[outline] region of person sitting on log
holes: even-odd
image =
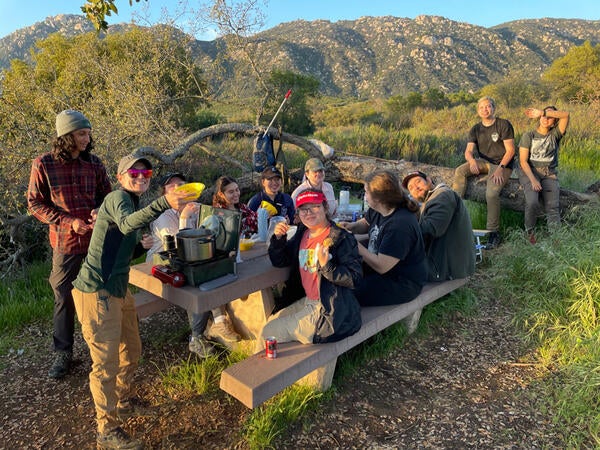
[[[469,133],[465,153],[466,162],[455,169],[453,188],[463,199],[466,191],[467,178],[484,174],[488,174],[486,190],[487,214],[487,221],[486,228],[491,231],[486,248],[491,249],[497,247],[502,240],[499,232],[500,218],[500,192],[510,177],[513,168],[515,151],[513,126],[509,121],[495,116],[495,103],[492,98],[484,96],[477,103],[477,112],[482,121],[472,127]]]
[[[537,128],[523,134],[519,146],[519,160],[520,164],[519,179],[525,193],[525,229],[532,244],[536,242],[534,231],[537,220],[540,196],[542,201],[549,229],[560,224],[559,202],[560,190],[557,174],[559,144],[567,129],[569,122],[569,112],[557,110],[555,106],[548,106],[543,109],[528,108],[524,113],[530,118],[539,120]]]
[[[421,171],[413,171],[406,175],[402,182],[402,186],[408,190],[413,198],[421,203],[419,218],[419,223],[424,240],[428,275],[428,281],[439,281],[462,278],[472,275],[475,270],[475,253],[473,243],[473,234],[470,216],[462,199],[450,187],[443,183],[434,184],[431,178]]]

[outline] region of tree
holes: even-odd
[[[311,112],[306,101],[317,96],[320,82],[317,79],[309,75],[303,75],[287,71],[273,70],[268,80],[269,91],[276,94],[270,96],[265,108],[268,113],[266,117],[269,121],[274,114],[281,103],[287,91],[291,88],[293,93],[291,97],[287,102],[285,107],[278,116],[278,123],[282,125],[286,131],[297,134],[306,136],[314,131],[314,125],[311,118]]]
[[[113,13],[118,14],[118,10],[115,4],[115,0],[88,0],[81,8],[82,11],[95,27],[97,31],[106,31],[109,26],[105,20],[106,16],[111,16]],[[130,7],[133,5],[133,0],[129,0]],[[138,3],[142,0],[134,0]]]
[[[543,78],[550,83],[557,93],[559,97],[568,101],[576,99],[587,103],[592,99],[597,99],[599,95],[597,89],[600,79],[600,43],[593,47],[590,42],[586,41],[582,46],[575,47],[571,47],[565,56],[554,61],[543,75]]]

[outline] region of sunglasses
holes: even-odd
[[[127,174],[132,178],[137,178],[141,175],[144,178],[150,178],[152,175],[153,171],[150,169],[134,169],[132,168],[127,170]]]

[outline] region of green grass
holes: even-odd
[[[600,445],[600,334],[600,251],[600,212],[596,206],[578,209],[565,218],[566,224],[552,233],[539,234],[536,246],[528,244],[521,233],[513,233],[508,239],[502,250],[489,259],[489,269],[494,275],[491,280],[496,296],[512,303],[515,309],[515,321],[523,330],[528,340],[537,346],[537,361],[554,375],[555,383],[549,381],[545,387],[549,394],[546,400],[557,412],[555,423],[563,432],[569,447],[587,447]]]
[[[14,345],[14,337],[22,328],[28,324],[39,320],[51,318],[54,304],[53,294],[48,281],[50,268],[48,263],[34,263],[20,274],[5,280],[0,284],[0,353]]]

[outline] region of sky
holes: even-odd
[[[600,20],[600,2],[596,0],[547,0],[543,1],[528,0],[477,1],[471,0],[270,0],[263,9],[267,20],[265,29],[270,28],[280,23],[302,19],[310,21],[321,19],[332,21],[357,19],[364,16],[392,16],[412,19],[421,14],[442,16],[452,20],[488,27],[514,20],[550,17],[557,18],[574,18],[590,20]],[[20,28],[27,27],[48,17],[60,14],[81,14],[80,8],[86,0],[0,0],[0,38]],[[181,5],[186,3],[195,8],[200,4],[207,4],[206,0],[143,0],[130,6],[128,0],[117,0],[115,3],[119,10],[119,14],[107,19],[109,24],[132,21],[132,15],[137,16],[137,22],[144,25],[155,23],[164,17],[163,12],[167,10],[169,17],[175,17],[181,10]],[[197,38],[207,40],[213,39],[216,35],[210,30],[204,30]],[[181,19],[181,28],[185,30],[189,16]],[[140,17],[149,17],[149,21],[140,21]]]

